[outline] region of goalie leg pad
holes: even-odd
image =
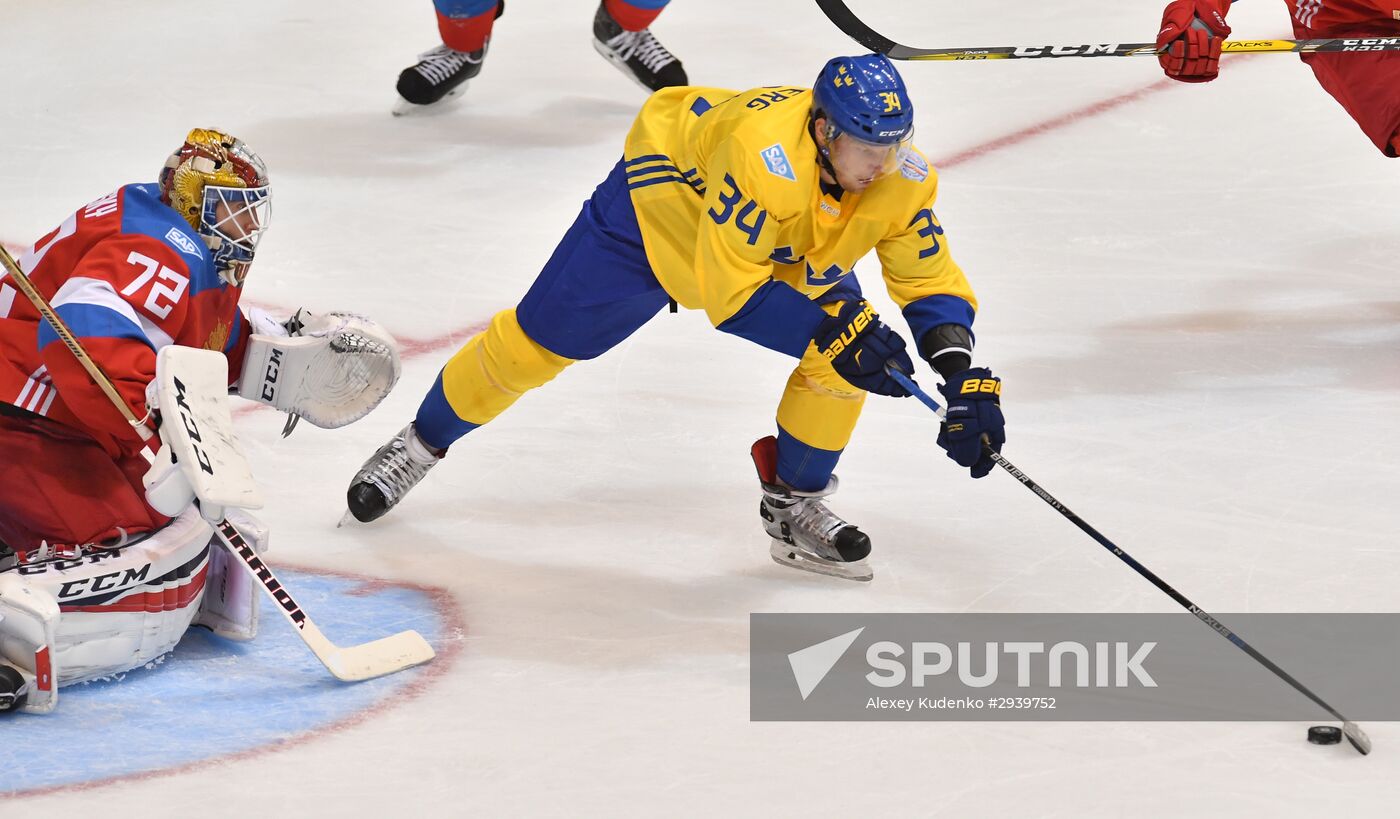
[[[139,667],[170,651],[185,633],[200,607],[205,589],[213,530],[192,508],[158,531],[119,548],[86,551],[78,557],[26,564],[1,576],[0,599],[42,613],[51,611],[39,601],[51,601],[56,608],[52,631],[44,633],[55,687],[107,676]],[[9,663],[33,674],[39,633],[35,630],[35,616],[0,619],[0,652]],[[35,699],[31,692],[29,709],[34,711]]]
[[[29,583],[15,570],[0,574],[0,661],[17,669],[27,684],[28,695],[24,710],[33,713],[48,713],[57,706],[57,686],[52,658],[60,614],[57,602],[45,588]]]

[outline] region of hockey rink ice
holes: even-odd
[[[274,221],[250,274],[245,299],[272,309],[347,309],[372,315],[401,340],[405,367],[397,390],[367,419],[335,432],[304,425],[284,441],[277,412],[240,405],[237,426],[266,496],[272,563],[331,638],[345,644],[418,627],[440,652],[434,664],[356,689],[332,683],[265,601],[263,637],[244,646],[193,635],[158,667],[61,694],[57,712],[0,722],[0,817],[155,816],[937,816],[1092,817],[1392,815],[1400,789],[1400,725],[1362,721],[1376,746],[1371,756],[1304,742],[1305,723],[767,723],[749,721],[748,632],[751,612],[1175,612],[1176,605],[1000,471],[974,482],[936,447],[937,422],[915,401],[872,397],[841,465],[833,509],[872,536],[875,580],[865,585],[798,573],[770,561],[748,445],[769,433],[790,360],[709,327],[702,313],[662,314],[613,352],[574,367],[462,442],[393,513],[375,524],[337,526],[357,466],[408,420],[445,359],[496,311],[516,303],[586,198],[616,160],[644,93],[592,51],[592,0],[509,0],[482,73],[451,108],[410,118],[390,117],[396,75],[437,38],[430,2],[371,0],[341,6],[250,0],[224,7],[164,0],[116,4],[7,0],[0,87],[10,113],[0,135],[0,241],[26,246],[81,205],[127,182],[150,181],[191,126],[219,126],[245,139],[269,163]],[[1003,378],[1009,459],[1208,612],[1395,612],[1400,603],[1396,502],[1400,489],[1400,163],[1382,157],[1293,54],[1226,58],[1220,81],[1196,87],[1166,81],[1153,58],[899,64],[917,109],[916,142],[942,173],[937,214],[980,299],[976,360]],[[699,85],[810,85],[827,58],[862,51],[806,0],[675,0],[652,28]],[[875,27],[917,48],[1151,41],[1162,2],[851,0]],[[1246,0],[1230,16],[1238,40],[1290,35],[1283,1]],[[856,270],[876,308],[904,334],[872,253]],[[1293,670],[1307,684],[1326,669]]]

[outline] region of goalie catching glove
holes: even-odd
[[[367,317],[345,312],[315,313],[302,309],[282,324],[261,310],[249,310],[254,332],[250,339],[238,386],[239,396],[267,404],[290,414],[282,434],[288,435],[302,416],[320,428],[338,428],[364,417],[386,397],[400,376],[401,368],[397,344],[388,332]]]

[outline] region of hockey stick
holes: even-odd
[[[334,677],[343,681],[352,682],[378,677],[426,662],[435,656],[433,649],[416,631],[405,631],[361,645],[342,647],[335,645],[320,630],[233,525],[226,518],[214,526],[218,539],[241,560],[242,564],[276,603],[279,610],[295,628],[296,632]],[[145,442],[143,454],[149,463],[154,461],[154,448],[151,443],[157,434],[142,420],[137,418],[105,374],[4,247],[0,245],[0,262],[21,290],[72,353],[93,380]]]
[[[1309,699],[1343,723],[1343,732],[1353,747],[1363,755],[1371,753],[1372,741],[1359,726],[1348,720],[1338,711],[1208,613],[1196,605],[1066,507],[991,447],[984,438],[983,448],[993,461],[1072,523],[1203,622]],[[933,411],[942,422],[946,413],[939,404],[903,373],[888,367],[887,372],[903,387]]]
[[[1154,43],[1117,43],[1049,46],[1015,46],[963,49],[921,49],[900,44],[876,32],[852,12],[843,0],[816,0],[817,4],[831,21],[844,33],[865,47],[896,60],[974,60],[1122,56],[1155,56],[1159,52]],[[1274,52],[1321,53],[1393,51],[1400,50],[1400,37],[1335,39],[1225,41],[1221,53],[1263,53]]]

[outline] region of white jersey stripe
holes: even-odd
[[[37,415],[46,416],[57,394],[56,388],[50,387],[43,404],[36,411]]]
[[[51,387],[40,383],[32,381],[28,383],[37,385],[37,389],[33,392],[32,396],[28,402],[21,405],[23,408],[32,412],[37,412],[40,403],[46,393],[52,391]]]
[[[27,380],[23,389],[14,401],[15,406],[23,407],[33,387],[38,383],[32,379]]]
[[[118,295],[110,283],[102,280],[83,277],[75,277],[68,280],[54,296],[51,302],[54,308],[67,304],[86,304],[104,307],[118,313],[138,327],[157,351],[173,343],[173,339],[153,322],[136,312],[132,306]]]

